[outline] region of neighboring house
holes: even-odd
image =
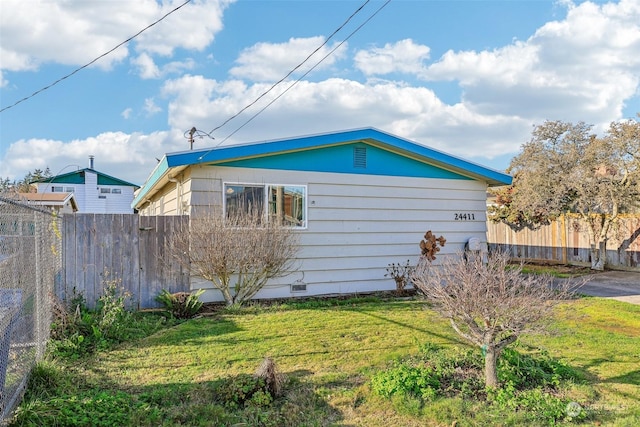
[[[37,193],[45,194],[52,193],[73,193],[77,206],[77,213],[134,213],[131,204],[134,197],[134,191],[140,188],[136,185],[94,170],[93,157],[90,156],[90,167],[72,172],[32,182],[32,186],[37,186]]]
[[[59,214],[66,214],[78,211],[78,207],[73,193],[18,193],[18,199],[26,201],[28,204],[46,208],[52,210]]]
[[[272,141],[166,154],[153,171],[144,186],[137,192],[132,205],[142,215],[197,215],[200,211],[212,209],[223,211],[234,208],[239,200],[268,200],[279,205],[270,208],[283,210],[300,234],[299,270],[286,277],[271,282],[255,297],[266,298],[379,291],[395,289],[394,281],[385,275],[389,263],[417,262],[420,252],[419,243],[428,229],[448,240],[440,255],[462,251],[471,240],[486,249],[486,195],[488,186],[511,184],[510,176],[372,128],[361,129]],[[221,300],[218,290],[210,290],[202,296],[206,300]],[[197,278],[192,280],[193,290],[207,285]]]

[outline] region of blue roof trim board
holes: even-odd
[[[383,175],[456,179],[475,179],[485,181],[490,185],[509,185],[513,181],[509,175],[453,156],[373,128],[360,129],[278,140],[166,154],[154,170],[133,201],[132,206],[136,206],[147,197],[154,187],[172,168],[200,164],[273,169],[296,170],[343,173],[357,173]],[[367,151],[366,168],[359,169],[353,165],[353,147],[365,147]]]

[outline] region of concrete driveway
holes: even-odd
[[[595,273],[586,277],[590,280],[578,290],[579,293],[592,296],[603,297],[640,305],[640,272],[614,271],[605,271],[607,272]]]

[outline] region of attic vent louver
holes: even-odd
[[[366,147],[354,147],[354,167],[357,168],[366,168],[367,164],[367,158]]]

